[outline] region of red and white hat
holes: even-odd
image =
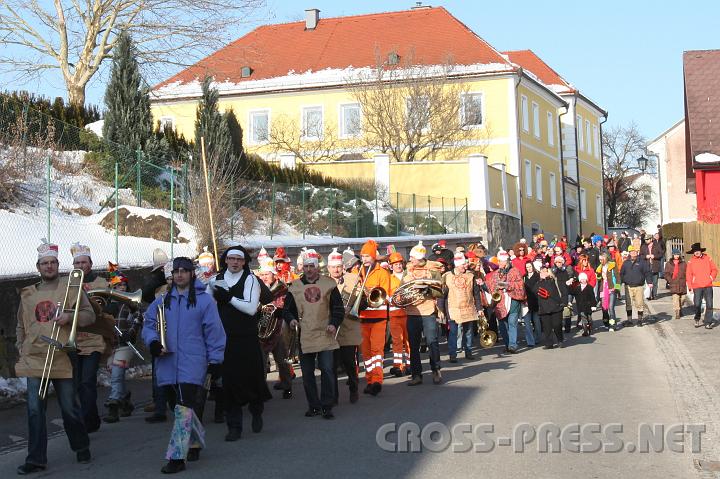
[[[509,260],[509,256],[508,252],[502,249],[501,248],[496,256],[498,261],[507,261]]]
[[[291,262],[290,258],[287,255],[286,251],[284,247],[281,246],[276,248],[275,253],[273,259],[276,262],[287,262],[287,263]]]
[[[333,248],[332,252],[328,255],[328,266],[342,266],[343,262],[343,255],[337,251],[337,248]]]
[[[257,261],[261,266],[268,257],[269,259],[269,255],[268,253],[264,247],[261,247],[257,257]]]
[[[78,241],[71,246],[70,251],[72,256],[74,260],[80,257],[85,256],[91,259],[91,252],[89,247],[85,245],[81,245]]]
[[[276,274],[277,272],[273,258],[270,258],[267,254],[262,261],[259,261],[259,272],[264,273],[271,273]]]
[[[41,245],[37,247],[38,255],[38,260],[39,260],[45,257],[51,257],[58,258],[59,254],[59,249],[58,245],[50,243],[44,238],[41,239],[42,242]]]
[[[308,264],[314,264],[316,267],[319,266],[320,256],[314,249],[307,249],[302,256],[303,265]]]
[[[455,267],[463,265],[467,263],[467,260],[465,256],[462,252],[456,252],[454,255],[454,263]]]

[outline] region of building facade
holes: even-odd
[[[306,21],[260,27],[155,87],[151,95],[153,116],[162,123],[169,123],[187,137],[192,137],[202,78],[211,76],[220,94],[220,109],[232,109],[243,127],[245,149],[290,168],[299,163],[328,176],[369,181],[385,186],[390,195],[401,193],[447,197],[466,196],[476,232],[490,238],[504,229],[528,236],[536,231],[551,235],[587,233],[603,229],[601,127],[607,114],[566,82],[543,77],[541,61],[524,65],[527,55],[497,51],[443,8],[422,7],[399,12],[321,19],[317,10],[306,10]],[[364,113],[354,89],[374,68],[399,69],[399,59],[410,59],[430,72],[442,65],[447,84],[463,84],[460,116],[470,133],[460,150],[440,150],[424,161],[411,162],[394,161],[385,151],[360,149]],[[302,155],[280,150],[269,141],[280,128],[294,133],[300,143],[308,142]],[[333,136],[333,155],[314,157],[304,151]]]

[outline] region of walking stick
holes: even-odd
[[[215,232],[213,215],[210,194],[209,180],[205,147],[204,137],[201,136],[201,155],[203,167],[205,186],[207,201],[207,205],[210,223],[210,227],[214,253],[214,258],[216,271],[219,271],[219,261],[216,237]]]

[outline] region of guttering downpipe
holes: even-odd
[[[578,200],[578,224],[579,222],[578,236],[582,238],[583,232],[583,225],[582,208],[580,179],[579,158],[578,133],[578,126],[575,122],[577,117],[577,90],[573,96],[573,111],[575,116],[572,120],[575,125],[574,129],[576,162],[576,173],[577,177],[576,180]]]
[[[604,114],[603,121],[599,123],[600,133],[600,150],[601,158],[600,156],[601,164],[601,191],[603,206],[603,229],[606,233],[607,229],[606,202],[604,196],[605,192],[604,173],[604,161],[603,140],[602,142],[603,134],[603,124],[607,121],[608,117],[608,113],[605,111],[603,111]],[[658,166],[658,177],[659,175],[659,164]],[[661,215],[661,224],[662,222],[662,213]]]
[[[517,160],[518,162],[518,179],[517,190],[519,194],[519,202],[518,206],[519,212],[521,231],[521,237],[524,237],[523,204],[524,195],[521,189],[522,182],[521,177],[523,170],[522,160],[520,155],[521,149],[521,142],[520,138],[521,132],[521,123],[522,119],[521,116],[522,112],[518,112],[519,102],[519,86],[522,80],[523,74],[523,68],[518,65],[516,72],[518,76],[517,82],[515,84],[515,97],[516,119],[520,119],[516,123],[517,148],[518,156]]]

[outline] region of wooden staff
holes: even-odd
[[[203,167],[208,211],[210,222],[210,226],[213,245],[215,266],[216,266],[216,272],[219,272],[219,261],[216,237],[215,233],[213,216],[210,193],[209,180],[206,157],[204,137],[201,137],[201,155]]]

